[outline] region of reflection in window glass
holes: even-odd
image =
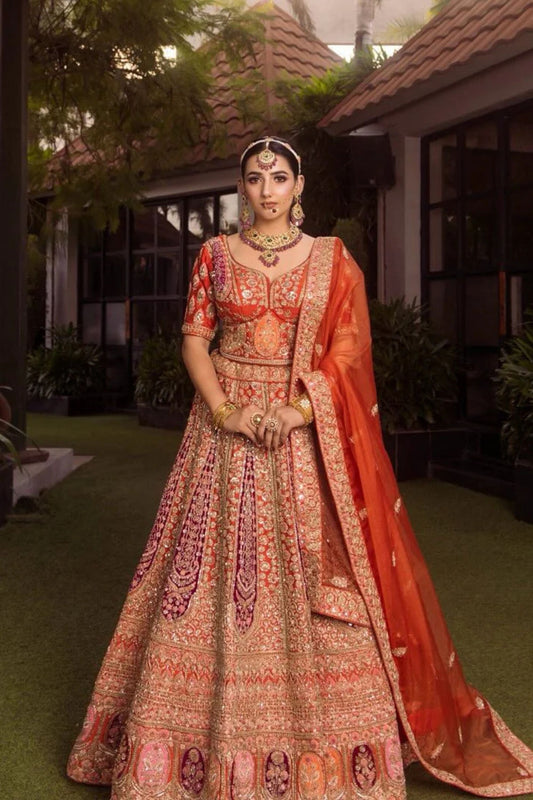
[[[179,334],[181,329],[180,306],[179,302],[175,301],[159,301],[156,307],[156,322],[157,330],[167,335],[175,334]]]
[[[465,290],[465,345],[470,346],[492,346],[497,347],[499,343],[499,294],[498,275],[490,276],[469,277],[466,281]]]
[[[154,333],[155,329],[154,314],[154,307],[152,302],[133,302],[131,311],[132,317],[132,341],[135,346],[141,344]]]
[[[465,188],[467,193],[483,192],[495,188],[497,181],[498,153],[498,130],[496,121],[488,121],[468,127],[465,136]]]
[[[101,331],[102,307],[100,303],[84,304],[82,307],[82,339],[84,343],[91,344],[101,345]]]
[[[196,243],[200,244],[214,235],[214,199],[210,196],[191,198],[189,201],[188,226],[189,238],[188,244],[192,245]]]
[[[108,230],[105,243],[106,251],[110,252],[126,250],[127,245],[127,226],[126,222],[127,218],[127,211],[125,208],[121,208],[119,212],[119,220],[117,229],[114,231]]]
[[[435,280],[430,283],[429,290],[429,305],[430,321],[434,325],[436,330],[454,344],[457,340],[457,284],[455,280]]]
[[[513,192],[509,199],[509,251],[508,256],[511,269],[518,269],[533,270],[533,187],[522,191]]]
[[[238,193],[227,194],[220,197],[220,209],[219,232],[220,233],[228,235],[238,232],[238,218],[239,214],[238,203]]]
[[[432,272],[457,269],[458,251],[458,225],[455,207],[437,208],[430,211],[429,220],[429,267]]]
[[[181,204],[172,204],[157,206],[156,213],[157,241],[158,248],[175,247],[179,246],[181,237]]]
[[[526,309],[533,309],[533,272],[526,275],[515,275],[510,278],[510,301],[511,331],[512,335],[517,335],[520,331],[521,327],[525,320],[525,315]]]
[[[178,253],[171,253],[173,254],[158,255],[157,262],[157,295],[174,295],[179,293],[179,269],[180,265]]]
[[[101,272],[101,266],[102,260],[100,256],[94,257],[85,257],[83,265],[83,295],[84,299],[95,299],[101,296],[102,283]]]
[[[131,292],[133,296],[154,295],[154,256],[151,252],[144,254],[138,254],[133,257],[132,280],[132,285]]]
[[[468,201],[466,205],[465,224],[465,243],[464,262],[467,270],[488,270],[497,268],[498,258],[498,233],[499,229],[495,198],[494,196],[490,196]]]
[[[432,203],[456,197],[458,192],[458,169],[457,146],[457,138],[455,134],[451,134],[431,142],[429,150],[430,192],[430,202]]]
[[[133,216],[133,224],[132,247],[134,250],[149,249],[153,249],[155,245],[154,207],[148,207],[136,212]]]
[[[126,264],[125,257],[121,255],[116,255],[112,256],[106,255],[104,263],[104,296],[109,297],[124,296],[126,288]]]
[[[106,303],[106,344],[111,345],[122,345],[126,344],[126,325],[125,304],[123,303]]]
[[[509,121],[509,180],[512,185],[522,185],[526,183],[533,183],[533,108],[512,116]]]

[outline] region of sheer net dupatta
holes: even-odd
[[[324,239],[315,250],[309,269],[307,295],[301,313],[293,374],[293,392],[301,391],[303,384],[311,397],[321,454],[356,580],[366,603],[395,698],[399,718],[412,750],[428,770],[438,778],[476,794],[489,797],[533,792],[533,753],[515,737],[481,695],[466,683],[440,608],[428,571],[402,504],[393,471],[383,445],[373,375],[369,322],[363,275],[338,239]],[[365,514],[355,505],[362,492]]]

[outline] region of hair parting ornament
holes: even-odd
[[[257,154],[257,162],[260,168],[264,170],[269,170],[275,166],[277,162],[277,154],[270,149],[270,144],[274,143],[290,152],[295,159],[298,165],[298,175],[301,175],[301,159],[297,152],[285,141],[272,137],[264,137],[250,143],[243,152],[240,159],[241,169],[247,156],[248,152],[259,144],[264,143],[264,149]]]

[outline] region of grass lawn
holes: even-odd
[[[65,762],[82,720],[96,673],[115,624],[128,585],[150,529],[160,495],[178,445],[176,433],[139,427],[135,417],[119,415],[69,419],[30,415],[29,432],[42,446],[73,446],[76,453],[96,456],[43,497],[40,513],[0,528],[0,591],[2,614],[2,633],[0,659],[0,717],[3,723],[0,750],[0,800],[102,800],[109,797],[109,789],[72,784],[64,775]],[[520,737],[533,746],[532,635],[533,526],[515,521],[507,503],[440,482],[418,481],[401,484],[402,492],[430,567],[467,676],[487,697]],[[408,772],[408,800],[441,800],[465,794],[436,782],[414,765]]]

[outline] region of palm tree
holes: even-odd
[[[411,14],[396,18],[390,22],[383,34],[382,39],[384,43],[391,44],[404,44],[424,26],[426,22],[422,16],[415,14]]]
[[[314,34],[315,32],[315,25],[311,13],[305,0],[289,0],[292,13],[302,28],[309,33]]]
[[[433,0],[433,3],[430,9],[430,16],[434,16],[444,9],[447,4],[451,1],[449,0]]]

